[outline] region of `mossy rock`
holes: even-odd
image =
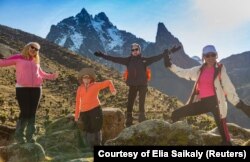
[[[70,114],[65,117],[63,117],[54,121],[48,125],[48,127],[46,129],[46,135],[48,135],[61,130],[72,130],[76,129],[76,125],[75,123],[73,114]]]
[[[161,120],[148,120],[143,122],[125,129],[119,134],[117,138],[110,140],[109,140],[104,144],[107,145],[155,145],[159,146],[164,145],[162,146],[179,145],[201,145],[203,144],[203,140],[198,131],[193,130],[191,126],[184,122],[178,122],[172,125],[165,121]]]
[[[7,146],[6,145],[7,155],[7,161],[10,162],[43,162],[45,159],[45,152],[43,148],[40,144],[36,143],[26,143],[24,144],[14,144]]]

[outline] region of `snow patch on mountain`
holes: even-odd
[[[72,41],[74,44],[74,45],[69,48],[74,51],[75,51],[79,50],[81,45],[86,37],[82,36],[82,34],[75,31],[76,32],[72,32],[74,33],[70,35],[70,37]]]
[[[63,47],[66,41],[67,37],[65,34],[62,38],[57,38],[55,41],[55,43]]]
[[[114,27],[106,29],[106,33],[105,31],[105,27],[104,26],[105,22],[101,20],[96,21],[92,20],[91,22],[94,28],[98,34],[103,46],[105,50],[105,51],[109,51],[114,50],[114,48],[118,47],[122,47],[124,43],[124,42],[121,35],[120,35],[118,30],[115,28]]]
[[[121,35],[120,35],[118,30],[114,28],[110,28],[112,29],[108,29],[108,32],[111,38],[111,39],[108,45],[109,49],[110,50],[111,50],[116,47],[122,47],[124,43],[123,39],[122,39]]]

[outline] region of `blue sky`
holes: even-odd
[[[14,0],[0,0],[0,24],[19,29],[45,38],[52,24],[56,24],[65,18],[76,15],[83,7],[93,16],[104,11],[112,23],[118,27],[118,29],[125,30],[134,34],[148,41],[154,42],[156,34],[157,26],[158,22],[163,22],[169,31],[183,43],[185,52],[191,56],[196,55],[200,56],[202,47],[208,44],[215,45],[219,54],[219,59],[225,58],[233,54],[250,51],[250,0],[159,0],[28,0],[24,1]]]

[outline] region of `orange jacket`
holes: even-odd
[[[98,97],[99,91],[107,87],[109,87],[110,91],[112,92],[116,91],[112,82],[113,81],[107,80],[106,81],[100,82],[96,82],[90,83],[88,87],[84,87],[86,86],[83,84],[80,85],[77,90],[76,99],[75,115],[75,119],[78,119],[79,117],[79,113],[82,112],[88,111],[100,105],[100,102]]]

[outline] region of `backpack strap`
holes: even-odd
[[[223,90],[223,86],[224,88],[222,81],[221,72],[223,65],[224,64],[218,63],[214,66],[218,65],[217,66],[215,69],[214,79],[216,79],[216,77],[218,77],[220,84]],[[227,95],[224,91],[224,95],[227,96]]]

